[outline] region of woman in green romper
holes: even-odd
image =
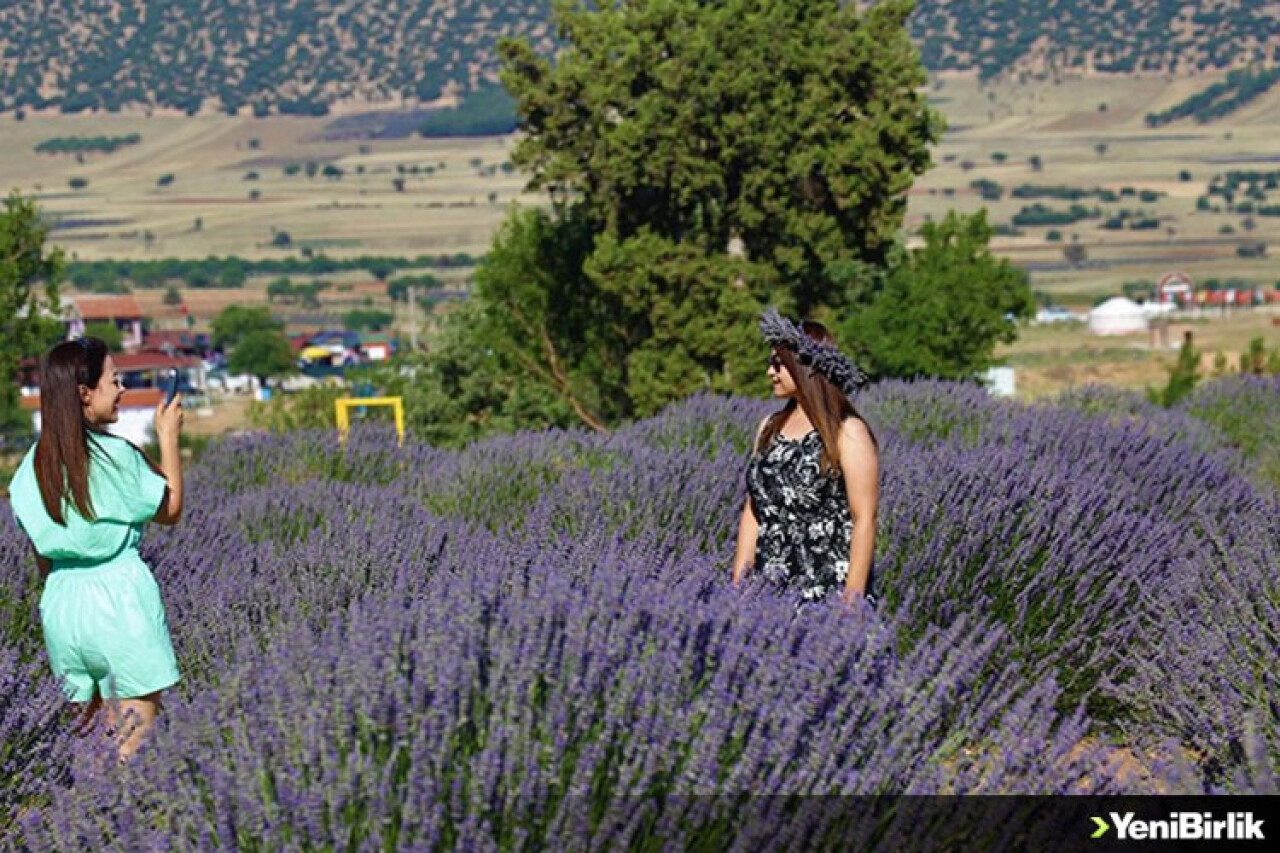
[[[106,425],[116,422],[123,389],[105,343],[95,338],[83,338],[58,344],[45,356],[41,368],[41,436],[23,459],[10,484],[11,505],[19,525],[30,540],[45,581],[39,607],[52,669],[72,701],[83,705],[82,721],[88,724],[107,699],[108,725],[115,730],[121,761],[129,757],[141,743],[159,711],[161,692],[180,680],[158,586],[137,550],[146,521],[174,525],[181,517],[183,494],[178,439],[183,418],[180,398],[157,404],[154,422],[162,459],[158,468],[133,444],[106,431]]]

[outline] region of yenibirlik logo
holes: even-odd
[[[1124,813],[1108,812],[1119,840],[1265,840],[1262,829],[1264,821],[1253,817],[1251,812],[1229,812],[1224,819],[1216,819],[1211,812],[1170,812],[1168,819],[1156,820],[1145,820],[1136,818],[1133,812]],[[1102,818],[1095,816],[1091,817],[1097,828],[1090,837],[1095,839],[1104,836],[1112,827]]]

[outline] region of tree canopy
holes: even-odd
[[[798,312],[841,301],[829,288],[825,267],[850,255],[868,263],[883,261],[900,228],[910,184],[930,165],[929,145],[939,137],[943,122],[918,90],[927,80],[904,24],[912,4],[891,0],[864,11],[830,0],[791,4],[736,0],[712,4],[673,0],[605,4],[600,10],[560,5],[555,16],[567,46],[554,65],[523,41],[503,41],[504,82],[515,98],[524,133],[511,158],[533,175],[532,186],[582,206],[599,230],[621,245],[655,238],[707,256],[723,255],[734,238],[740,239],[744,257],[778,274]]]
[[[763,0],[637,0],[556,8],[564,48],[554,63],[519,41],[503,42],[504,82],[514,97],[524,133],[511,156],[554,201],[549,209],[513,208],[476,273],[469,304],[446,320],[425,362],[386,376],[407,399],[411,422],[463,421],[469,430],[574,422],[600,430],[698,391],[753,393],[767,390],[757,320],[766,305],[827,322],[875,375],[970,377],[990,363],[994,345],[1013,336],[1015,319],[1029,313],[1033,302],[1023,274],[990,254],[986,216],[953,217],[924,229],[924,248],[906,251],[902,231],[907,189],[927,165],[942,122],[919,94],[925,76],[905,30],[911,4],[892,0],[864,9],[830,0],[789,5]]]
[[[63,259],[61,250],[46,247],[47,228],[34,201],[15,193],[6,198],[0,211],[0,448],[27,437],[31,430],[30,418],[19,407],[19,390],[16,380],[22,358],[37,356],[63,336],[63,326],[58,318],[60,309],[59,290]]]
[[[1024,272],[993,256],[987,247],[993,232],[984,211],[970,216],[950,212],[942,223],[925,223],[921,232],[925,244],[891,266],[882,290],[867,307],[850,315],[843,334],[873,376],[907,378],[923,376],[963,380],[990,366],[995,343],[1012,341],[1016,334],[1015,320],[1034,314],[1034,299]]]
[[[257,376],[264,385],[267,378],[292,373],[296,368],[289,342],[282,331],[270,329],[256,329],[250,331],[237,341],[228,362],[228,369],[233,373],[245,373]]]
[[[269,309],[265,307],[246,307],[233,305],[224,308],[212,322],[213,343],[215,347],[235,348],[241,340],[258,331],[270,331],[279,332],[283,330],[284,324],[273,317]]]
[[[698,390],[740,391],[763,387],[754,319],[767,303],[808,314],[836,311],[866,296],[829,272],[839,264],[881,265],[888,260],[905,212],[906,191],[930,163],[929,146],[940,134],[941,120],[918,92],[926,78],[904,27],[910,4],[893,0],[864,11],[830,0],[799,4],[736,0],[711,5],[679,0],[651,0],[589,7],[560,5],[555,13],[566,47],[553,64],[524,41],[503,41],[504,83],[515,98],[524,133],[512,160],[532,174],[531,187],[549,191],[555,203],[550,213],[513,212],[476,277],[477,338],[567,403],[582,422],[596,428],[618,418],[651,412],[672,400]]]
[[[110,352],[115,353],[122,352],[124,347],[124,335],[114,322],[108,321],[95,321],[85,325],[85,336],[98,338],[106,344]]]

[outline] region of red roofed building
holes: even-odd
[[[296,356],[309,345],[311,334],[295,334],[287,336],[292,353]]]
[[[126,389],[146,389],[158,387],[162,382],[165,371],[171,368],[179,370],[179,388],[188,393],[195,391],[203,394],[206,386],[204,362],[198,357],[170,355],[162,352],[145,351],[133,353],[117,353],[112,356],[117,371]]]
[[[116,295],[74,296],[71,301],[74,308],[68,320],[68,338],[84,335],[87,324],[97,322],[110,322],[122,333],[124,349],[129,350],[140,348],[143,341],[143,314],[135,298],[127,295]]]

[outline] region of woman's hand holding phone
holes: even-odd
[[[167,390],[166,399],[166,405],[172,403],[177,394],[179,377],[179,373],[177,369],[168,369],[165,385]]]
[[[157,405],[154,422],[157,439],[163,449],[167,442],[176,449],[183,421],[182,395],[175,390],[167,399],[160,401]]]
[[[176,524],[182,515],[183,494],[182,467],[179,440],[183,420],[182,395],[176,394],[170,399],[163,399],[157,403],[155,418],[155,430],[160,451],[160,468],[168,484],[165,499],[155,517],[156,521],[165,524]]]

